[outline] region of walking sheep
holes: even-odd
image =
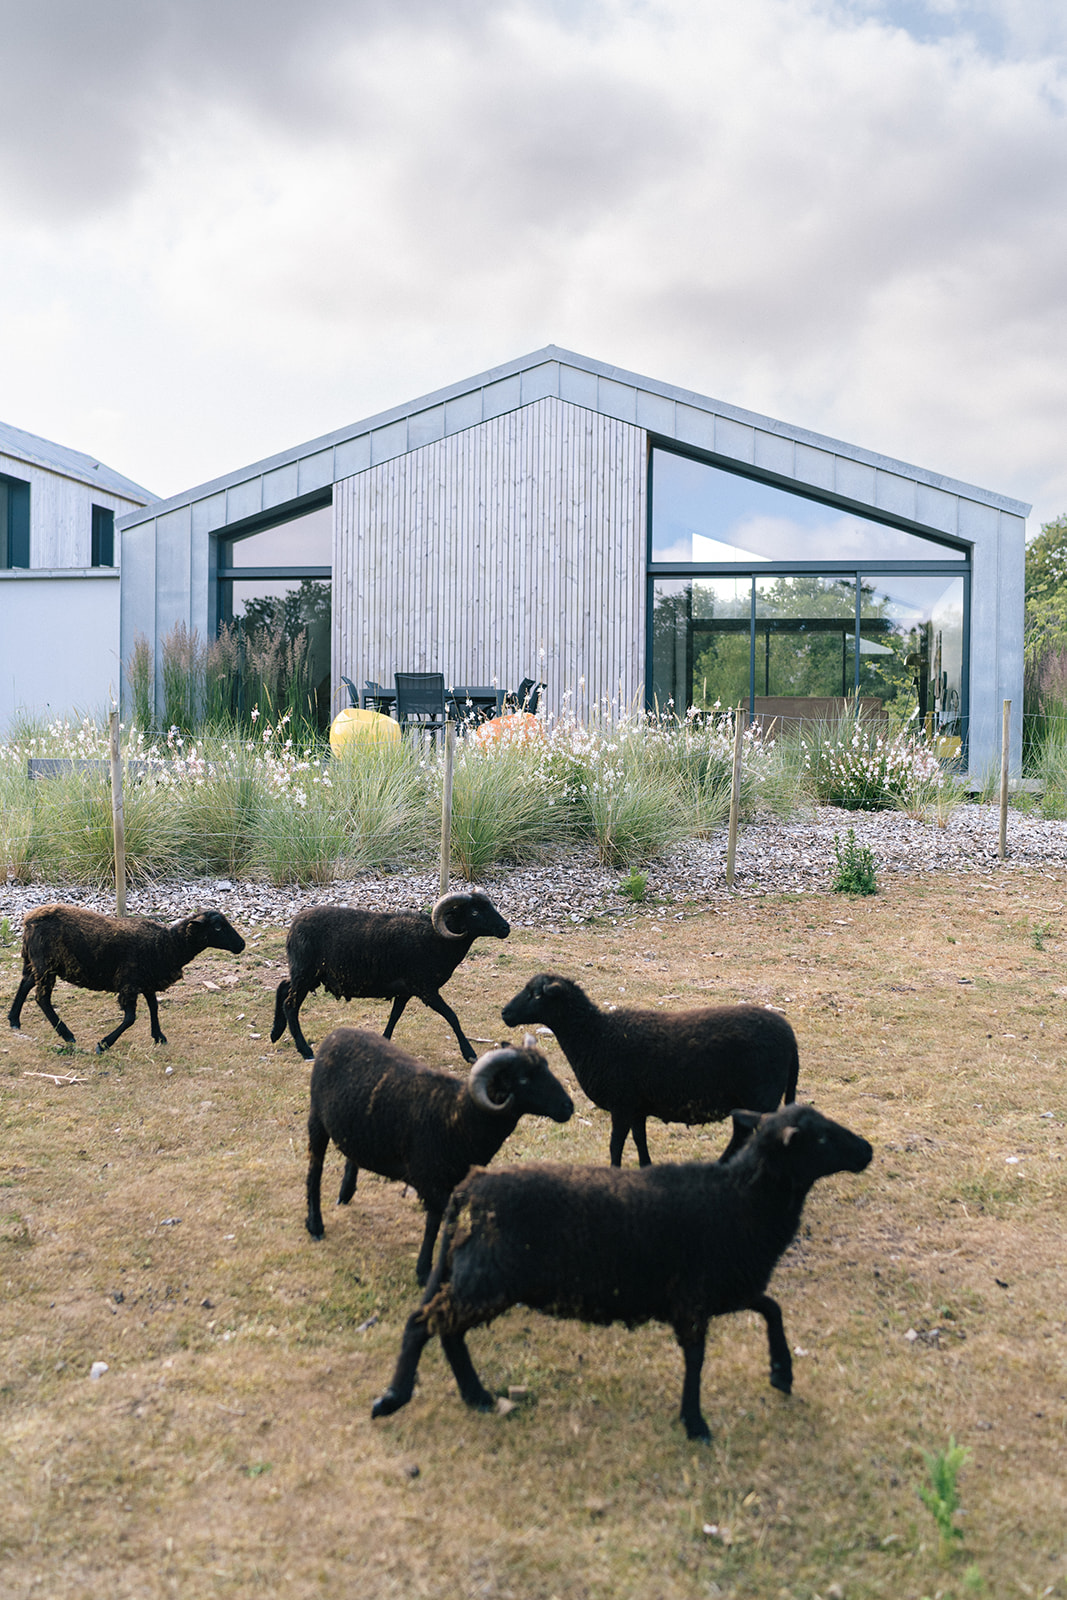
[[[54,1010],[50,997],[57,977],[79,987],[116,994],[124,1015],[121,1024],[97,1043],[97,1054],[107,1050],[135,1021],[138,993],[143,994],[148,1007],[153,1041],[167,1043],[159,1025],[157,995],[180,979],[185,966],[208,946],[240,954],[246,943],[222,913],[212,910],[199,911],[168,926],[144,917],[116,918],[77,906],[50,904],[31,910],[24,919],[22,942],[23,976],[7,1017],[12,1028],[19,1029],[22,1007],[30,991],[36,985],[36,1002],[61,1039],[72,1044],[75,1037]]]
[[[495,1405],[476,1373],[464,1340],[468,1329],[489,1323],[514,1304],[594,1324],[664,1322],[672,1327],[685,1361],[680,1416],[690,1439],[708,1440],[711,1434],[700,1408],[701,1375],[709,1318],[747,1309],[759,1312],[767,1324],[771,1385],[788,1395],[792,1387],[792,1365],[779,1306],[765,1291],[775,1265],[797,1232],[806,1194],[818,1178],[842,1171],[861,1172],[872,1158],[871,1144],[807,1106],[795,1105],[770,1115],[734,1112],[738,1133],[754,1130],[728,1163],[697,1163],[626,1171],[541,1164],[473,1172],[455,1189],[448,1208],[440,1250],[421,1303],[408,1319],[391,1385],[373,1404],[373,1417],[388,1416],[410,1401],[422,1349],[437,1334],[466,1405],[482,1411]]]
[[[759,1006],[743,1005],[702,1008],[673,1014],[625,1007],[608,1012],[599,1010],[576,982],[555,974],[537,974],[502,1010],[507,1026],[544,1024],[554,1033],[586,1096],[611,1115],[610,1162],[619,1167],[627,1136],[631,1131],[642,1167],[651,1163],[645,1126],[648,1117],[691,1125],[724,1120],[737,1105],[765,1113],[795,1100],[799,1063],[795,1034],[784,1016]]]
[[[427,1222],[415,1272],[421,1285],[428,1277],[441,1218],[451,1191],[473,1166],[490,1162],[525,1113],[564,1122],[571,1118],[573,1103],[529,1035],[521,1048],[504,1045],[481,1056],[465,1081],[427,1068],[391,1042],[371,1033],[341,1026],[321,1042],[311,1074],[306,1227],[315,1239],[324,1236],[320,1199],[323,1160],[331,1138],[347,1158],[338,1204],[347,1204],[354,1194],[360,1167],[411,1185],[425,1205]]]
[[[465,1060],[472,1063],[477,1057],[454,1012],[439,993],[479,936],[506,938],[511,928],[484,893],[452,893],[437,900],[430,916],[413,912],[384,913],[334,906],[309,907],[296,914],[285,942],[290,976],[279,983],[270,1040],[276,1043],[288,1026],[298,1050],[308,1060],[314,1054],[301,1029],[298,1014],[305,997],[321,985],[336,999],[385,998],[394,1001],[383,1035],[389,1039],[409,1000],[414,997],[446,1019],[453,1029]]]

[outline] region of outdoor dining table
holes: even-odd
[[[449,702],[458,721],[478,721],[499,716],[506,692],[489,685],[454,685],[448,694]]]

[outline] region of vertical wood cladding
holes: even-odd
[[[646,434],[634,426],[549,397],[389,460],[338,483],[335,490],[334,673],[391,683],[394,670],[443,671],[447,683],[496,683],[511,690],[526,676],[547,681],[549,709],[558,713],[568,690],[581,718],[605,700],[627,705],[643,690],[645,621]]]

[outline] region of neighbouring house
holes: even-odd
[[[553,347],[549,347],[122,517],[121,649],[125,660],[142,634],[160,657],[161,640],[179,624],[208,640],[223,626],[274,605],[306,630],[324,703],[335,711],[348,700],[342,680],[391,682],[393,671],[443,671],[447,683],[494,683],[513,690],[525,676],[546,681],[548,710],[570,705],[583,719],[603,704],[687,707],[743,703],[755,716],[802,719],[824,716],[847,697],[913,714],[947,756],[959,755],[979,774],[999,760],[1002,700],[1021,706],[1025,518],[1030,507],[998,494]],[[1020,718],[1016,718],[1013,763],[1020,761]]]
[[[144,506],[153,498],[149,492],[91,457],[0,422],[0,736],[8,731],[15,717],[50,718],[80,712],[98,716],[119,696],[121,685],[119,626],[120,568],[116,518]]]

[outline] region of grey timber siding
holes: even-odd
[[[631,424],[549,397],[391,458],[341,482],[335,490],[334,669],[361,684],[368,676],[389,683],[395,670],[442,671],[448,683],[489,683],[513,690],[526,675],[547,681],[549,710],[560,712],[567,694],[581,719],[604,700],[627,705],[642,693],[644,665],[646,434]]]

